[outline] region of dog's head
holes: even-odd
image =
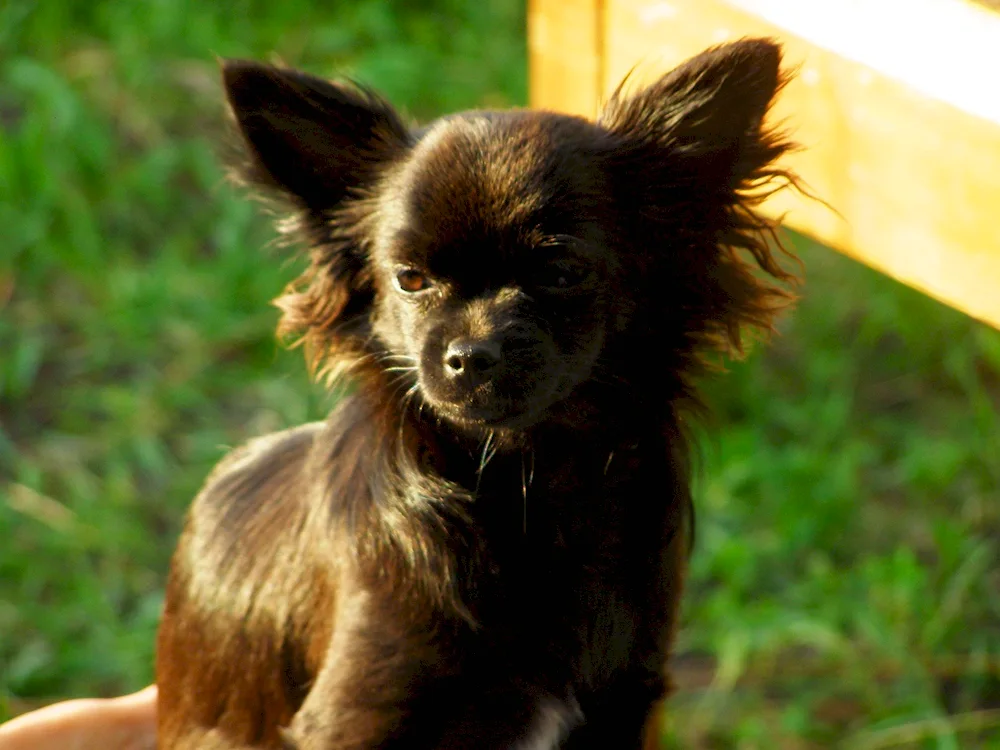
[[[462,427],[521,429],[586,408],[586,383],[627,392],[654,384],[670,398],[707,347],[737,346],[744,324],[766,327],[783,293],[754,272],[758,266],[773,277],[786,277],[767,249],[768,223],[753,213],[754,189],[780,173],[771,164],[788,146],[762,123],[781,82],[779,47],[765,40],[746,40],[706,51],[644,89],[612,96],[597,122],[548,112],[471,112],[445,117],[420,130],[410,129],[388,103],[364,89],[258,63],[225,62],[224,84],[249,157],[243,175],[252,183],[277,190],[297,211],[292,222],[311,250],[311,267],[280,299],[283,331],[302,334],[315,363],[331,368],[365,362],[406,381],[437,414]],[[747,250],[757,263],[748,263],[739,253]]]

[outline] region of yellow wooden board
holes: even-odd
[[[529,15],[532,105],[591,116],[624,75],[638,64],[637,79],[655,76],[709,46],[744,36],[773,36],[784,43],[787,64],[799,67],[798,75],[782,94],[774,115],[787,124],[803,148],[785,163],[840,214],[787,191],[767,202],[765,211],[785,215],[787,224],[983,320],[1000,327],[1000,16],[978,5],[955,0],[675,0],[654,3],[649,0],[533,0]]]

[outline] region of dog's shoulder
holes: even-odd
[[[362,467],[370,460],[377,438],[373,409],[367,400],[355,394],[347,394],[340,399],[327,419],[254,438],[229,452],[210,473],[192,507],[192,517],[213,526],[237,528],[252,522],[252,517],[290,511],[306,502],[336,474]]]
[[[174,569],[181,572],[189,590],[214,591],[211,597],[233,598],[246,582],[263,580],[276,567],[283,546],[292,542],[305,516],[305,502],[308,482],[303,479],[312,447],[324,423],[311,423],[253,439],[228,453],[212,471],[191,506],[174,560]],[[244,611],[246,604],[231,603],[236,611]]]
[[[270,487],[292,481],[305,464],[316,437],[324,428],[324,422],[315,422],[254,438],[229,452],[214,468],[206,480],[196,502],[196,506],[206,503],[217,504],[223,497],[255,495]]]
[[[229,452],[212,470],[191,506],[186,525],[186,536],[195,547],[210,546],[217,549],[228,545],[219,543],[223,540],[247,542],[267,527],[278,528],[282,526],[281,519],[296,515],[305,482],[303,475],[316,437],[323,429],[323,423],[311,423],[255,438]]]

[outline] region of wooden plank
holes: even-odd
[[[790,2],[786,0],[726,0],[728,5],[739,8],[816,46],[862,64],[907,86],[929,98],[952,104],[963,111],[1000,124],[1000,90],[996,85],[996,71],[1000,70],[1000,16],[983,7],[957,0],[850,0],[839,2]]]
[[[797,77],[782,94],[774,115],[787,123],[804,148],[785,163],[842,215],[788,192],[773,198],[764,209],[776,215],[787,212],[787,224],[1000,328],[1000,87],[996,82],[1000,62],[1000,17],[982,7],[957,0],[883,0],[876,2],[765,0],[607,0],[601,29],[604,96],[639,61],[638,78],[649,78],[714,44],[748,35],[775,36],[785,44],[787,63],[801,66]],[[585,110],[539,91],[532,103],[578,112]],[[542,57],[532,59],[533,66],[548,64]]]
[[[601,88],[604,76],[602,52],[603,44],[601,23],[604,17],[603,0],[528,0],[528,46],[531,63],[529,77],[530,102],[533,107],[551,109],[578,114],[592,118],[596,115],[602,95]]]

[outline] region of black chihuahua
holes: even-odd
[[[745,328],[767,329],[788,297],[777,282],[790,279],[771,253],[773,225],[753,210],[763,195],[794,178],[773,164],[790,144],[763,121],[783,81],[778,45],[751,38],[711,49],[635,93],[615,92],[596,122],[544,111],[466,112],[412,130],[387,102],[364,89],[258,63],[226,61],[224,85],[245,149],[244,180],[278,195],[292,212],[285,226],[308,247],[312,263],[281,298],[281,332],[300,334],[314,367],[352,383],[328,420],[257,439],[224,459],[195,501],[173,563],[157,650],[160,749],[299,748],[306,750],[460,750],[654,747],[692,522],[686,423],[697,404],[693,383],[720,351],[739,349]]]

